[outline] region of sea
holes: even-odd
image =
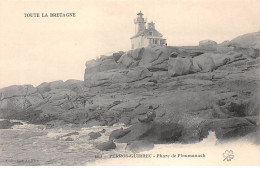
[[[191,144],[172,143],[170,144],[155,144],[153,149],[138,153],[134,153],[125,148],[128,146],[124,143],[116,143],[116,149],[107,151],[101,151],[95,148],[97,144],[108,141],[110,132],[116,129],[127,127],[122,124],[117,124],[113,126],[76,127],[71,125],[64,126],[59,128],[48,128],[44,125],[29,124],[23,121],[15,120],[10,120],[13,122],[22,122],[24,125],[16,125],[9,129],[0,129],[0,165],[3,166],[98,166],[121,166],[166,165],[186,166],[195,165],[260,165],[260,156],[259,135],[255,137],[255,133],[235,140],[224,141],[219,141],[216,137],[214,132],[210,132],[209,136],[200,142]],[[105,129],[105,131],[100,137],[94,140],[90,140],[88,134],[91,132],[97,132]],[[72,141],[67,141],[65,135],[74,132],[78,132],[78,135],[71,135]]]

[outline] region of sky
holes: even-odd
[[[126,51],[131,49],[130,37],[134,35],[135,27],[133,20],[137,17],[137,14],[141,9],[148,22],[153,21],[157,30],[164,35],[167,40],[168,45],[175,46],[181,46],[198,45],[199,40],[210,39],[220,43],[225,40],[230,40],[240,35],[252,32],[256,32],[260,30],[260,0],[147,0],[50,0],[0,0],[0,88],[12,85],[16,85],[31,84],[36,86],[44,82],[73,79],[84,80],[85,61],[96,58],[100,55],[116,51]],[[24,17],[24,13],[76,13],[76,17],[72,18],[34,17]]]

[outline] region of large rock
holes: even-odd
[[[116,139],[120,138],[124,136],[131,131],[129,130],[124,130],[122,127],[121,129],[117,129],[111,132],[109,136],[109,140],[112,141]]]
[[[163,46],[154,46],[152,47],[140,48],[133,50],[131,50],[124,54],[117,62],[122,64],[127,68],[133,68],[137,66],[145,67],[150,71],[154,72],[155,71],[163,70],[166,71],[167,69],[167,62],[169,58],[170,51],[167,47]]]
[[[258,93],[256,94],[251,98],[244,103],[245,107],[245,115],[248,116],[258,116],[260,113],[260,102],[259,95]]]
[[[73,100],[76,98],[77,98],[78,94],[75,92],[71,90],[67,89],[55,89],[48,92],[45,92],[43,95],[45,101],[46,99],[47,103],[45,104],[53,106],[57,106],[66,111],[71,109],[74,108]]]
[[[152,74],[147,68],[143,67],[135,67],[135,68],[128,70],[130,71],[126,74],[127,82],[132,82],[136,81],[141,80],[147,77],[151,77],[152,75]]]
[[[192,59],[187,57],[182,57],[177,53],[175,52],[170,55],[170,59],[168,61],[168,72],[170,76],[176,76],[185,75],[194,72],[194,67],[192,61]]]
[[[117,142],[121,143],[125,143],[136,140],[140,139],[144,136],[153,128],[154,124],[152,123],[138,123],[134,125],[124,130],[126,131],[123,132],[128,132],[128,133],[121,137],[115,140]]]
[[[126,149],[134,153],[141,153],[139,152],[150,150],[154,148],[154,144],[146,140],[138,140],[134,141],[131,141],[127,143],[127,145]]]
[[[218,44],[218,46],[223,47],[231,47],[232,45],[231,41],[227,40],[225,41],[221,42],[223,43]]]
[[[84,78],[85,84],[88,87],[105,86],[106,86],[110,85],[114,83],[122,83],[126,82],[126,77],[125,79],[126,73],[129,71],[125,70],[120,70],[114,69],[116,70],[105,71],[107,72],[101,72],[90,74],[85,74]]]
[[[239,36],[231,40],[231,43],[235,43],[240,45],[243,48],[249,48],[260,49],[260,32],[256,32],[254,33],[250,33]]]
[[[214,41],[210,40],[203,40],[199,42],[199,46],[202,47],[216,47],[217,45],[218,44]]]
[[[24,96],[20,96],[18,97],[8,98],[1,101],[0,102],[0,108],[2,116],[3,115],[4,117],[6,113],[4,112],[12,111],[16,112],[20,112],[25,110],[31,106],[31,104]]]
[[[137,66],[142,56],[142,52],[144,51],[144,48],[139,48],[137,49],[128,51],[128,52],[122,55],[118,61],[118,63],[123,64],[126,68],[130,68],[135,67]]]
[[[117,69],[119,66],[113,58],[109,57],[110,58],[99,59],[87,61],[85,65],[86,66],[85,73],[88,74],[94,73],[107,71],[108,70]]]
[[[147,135],[146,139],[149,140],[153,140],[153,142],[173,142],[178,141],[182,133],[183,127],[183,126],[177,123],[171,122],[156,122],[151,133]]]
[[[118,61],[124,53],[123,51],[118,51],[120,52],[113,53],[113,55],[112,56],[115,61],[118,62]]]
[[[124,130],[124,131],[128,133],[124,135],[116,140],[116,142],[125,143],[127,143],[131,141],[140,140],[147,140],[154,143],[169,142],[176,142],[181,135],[182,131],[182,126],[176,123],[170,123],[172,122],[167,123],[161,122],[152,121],[154,122],[144,123],[138,123],[134,124],[130,127]]]
[[[102,151],[107,151],[113,149],[117,148],[116,147],[116,144],[112,141],[107,141],[109,142],[104,142],[97,145],[96,148]]]
[[[248,48],[247,51],[247,55],[255,59],[255,58],[260,57],[260,49]]]
[[[47,93],[45,92],[50,92],[51,90],[58,89],[66,89],[71,90],[78,93],[82,93],[84,90],[84,82],[79,80],[71,80],[73,79],[63,82],[62,80],[50,82],[46,82],[42,83],[38,86],[36,87],[38,92],[42,94]]]
[[[91,132],[87,135],[90,137],[90,140],[93,140],[98,138],[102,135],[98,132]]]
[[[206,54],[203,54],[194,58],[193,59],[193,64],[195,68],[196,73],[197,71],[204,72],[210,72],[214,70],[215,68],[215,63],[213,59],[213,58]]]
[[[4,121],[0,121],[0,129],[10,129],[12,126],[17,125],[22,125],[22,123],[18,122],[11,122],[8,120],[2,120]]]
[[[30,95],[37,92],[37,89],[35,88],[31,85],[12,85],[14,86],[10,86],[5,88],[0,89],[0,100],[6,99],[8,98],[24,96]]]
[[[171,51],[166,47],[164,46],[155,46],[153,47],[146,47],[142,53],[142,55],[141,59],[139,63],[139,66],[141,66],[145,67],[149,70],[153,72],[154,71],[162,70],[167,71],[167,68],[169,56]]]
[[[59,81],[47,82],[41,83],[40,85],[36,87],[39,93],[40,92],[42,94],[46,92],[48,92],[52,90],[57,89],[63,88],[64,84],[65,83],[61,80],[57,80]]]
[[[85,74],[85,84],[87,87],[104,86],[108,86],[112,84],[119,83],[123,83],[136,81],[144,79],[144,78],[152,76],[152,73],[144,67],[135,67],[135,68],[128,70],[121,70],[117,69],[104,72],[95,73],[91,74]]]
[[[60,128],[60,127],[65,125],[67,123],[65,121],[61,120],[52,120],[46,123],[45,124],[47,128]]]
[[[69,123],[83,123],[87,121],[88,119],[88,112],[84,109],[72,109],[70,110],[65,112],[61,114],[60,113],[59,119]]]
[[[55,120],[65,111],[63,110],[58,106],[56,106],[48,104],[45,104],[35,109],[36,111],[40,111],[41,112],[39,118],[39,122],[42,121],[42,122],[47,121]]]
[[[15,85],[13,86],[12,86],[0,89],[0,109],[1,111],[0,116],[3,117],[10,115],[10,112],[16,113],[24,111],[28,109],[29,108],[33,108],[37,107],[43,103],[44,101],[42,96],[38,93],[37,94],[37,89],[35,88],[31,85]]]
[[[133,99],[135,100],[130,100],[119,104],[113,107],[108,111],[113,113],[113,116],[115,116],[115,114],[119,114],[120,115],[128,113],[126,112],[130,112],[132,111],[137,107],[140,105],[140,100],[138,99]]]
[[[235,117],[234,118],[222,119],[210,119],[201,124],[201,136],[202,138],[207,137],[209,131],[214,131],[218,139],[226,139],[235,138],[247,135],[248,133],[255,132],[257,126],[245,118]]]

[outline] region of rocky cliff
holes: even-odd
[[[112,125],[116,123],[123,123],[132,127],[111,133],[112,140],[120,142],[130,142],[136,140],[148,140],[155,143],[160,142],[179,142],[188,143],[200,141],[207,136],[209,131],[214,131],[219,139],[225,139],[243,136],[249,133],[258,133],[259,119],[259,61],[259,50],[253,46],[242,45],[239,40],[231,40],[236,42],[236,45],[230,45],[217,44],[210,41],[202,41],[198,47],[176,47],[164,46],[150,47],[115,53],[110,56],[103,56],[95,60],[87,61],[85,70],[84,81],[73,80],[44,83],[36,87],[29,85],[7,87],[0,90],[0,117],[7,119],[18,119],[36,123],[45,124],[50,127],[59,126],[68,123],[87,126],[104,125]],[[137,119],[144,116],[151,104],[156,114],[155,121],[148,123],[140,123]]]

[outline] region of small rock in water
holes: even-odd
[[[106,131],[107,130],[103,129],[99,132],[101,133],[105,133]]]
[[[0,129],[10,129],[12,126],[17,125],[24,125],[20,122],[11,122],[8,120],[2,120],[4,121],[0,121]]]
[[[104,142],[97,145],[96,148],[102,151],[107,151],[113,149],[117,148],[116,147],[116,144],[112,141],[107,141],[109,142]]]
[[[64,140],[66,141],[72,141],[74,140],[70,137],[69,137]]]
[[[19,122],[14,122],[11,124],[16,125],[23,125],[23,123]]]
[[[100,137],[102,135],[98,132],[91,132],[87,135],[90,136],[90,140],[96,139]]]

